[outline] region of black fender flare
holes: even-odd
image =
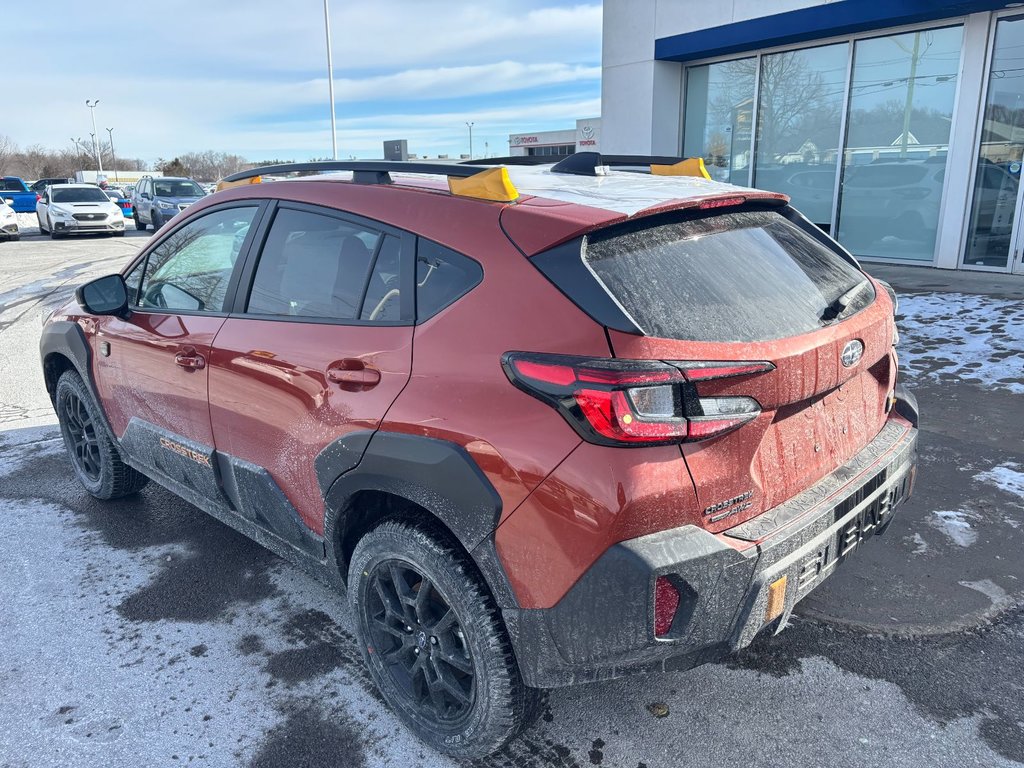
[[[353,433],[328,446],[317,460],[318,477],[325,496],[326,513],[324,535],[329,557],[341,567],[346,566],[344,554],[337,550],[348,526],[347,512],[352,498],[362,491],[384,492],[414,503],[430,512],[456,537],[477,565],[500,607],[517,607],[506,573],[497,556],[493,534],[501,518],[502,499],[479,466],[463,447],[449,441],[411,434],[378,431]],[[331,480],[329,467],[340,472]]]
[[[48,322],[41,333],[39,345],[45,385],[52,403],[56,406],[56,377],[52,381],[47,373],[48,360],[54,355],[59,355],[69,360],[85,384],[97,408],[102,425],[110,437],[113,444],[120,450],[120,442],[111,427],[96,388],[92,366],[92,352],[83,330],[76,322],[66,320]]]

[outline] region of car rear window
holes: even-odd
[[[777,339],[819,329],[841,310],[844,317],[868,305],[875,295],[869,285],[851,294],[851,290],[866,281],[864,275],[824,244],[773,210],[717,214],[646,227],[643,221],[597,233],[584,240],[582,254],[585,265],[643,333],[655,337],[697,341],[751,342]]]

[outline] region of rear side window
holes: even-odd
[[[842,306],[844,317],[868,305],[875,296],[863,274],[820,242],[775,211],[750,211],[718,214],[647,227],[642,220],[626,228],[612,228],[584,240],[582,259],[593,275],[647,336],[682,340],[737,342],[764,341],[805,333],[822,327]]]
[[[417,249],[416,292],[417,322],[422,322],[436,314],[470,291],[482,280],[483,274],[482,268],[476,261],[429,240],[419,239]]]
[[[360,320],[388,322],[400,320],[400,267],[401,241],[397,237],[389,235],[384,238],[379,250],[370,278],[360,316]]]
[[[306,211],[283,208],[276,213],[257,266],[247,308],[250,314],[279,315],[340,320],[359,319],[362,300],[381,234],[334,217]]]

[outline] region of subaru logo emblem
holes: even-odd
[[[851,340],[844,347],[841,354],[841,361],[844,367],[850,368],[857,364],[860,360],[864,350],[864,346],[862,342],[858,340]]]

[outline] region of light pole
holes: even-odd
[[[473,141],[472,134],[474,123],[468,121],[464,124],[466,124],[469,130],[469,159],[472,160],[473,158]]]
[[[87,98],[86,105],[90,108],[93,127],[93,147],[97,162],[98,170],[98,175],[103,173],[102,162],[96,137],[97,133],[95,115],[95,107],[100,103],[98,99],[89,101]]]
[[[97,156],[96,150],[97,146],[97,141],[95,133],[90,133],[91,141],[93,149],[93,159],[96,160]],[[97,173],[98,175],[98,170]],[[98,183],[98,178],[97,181]]]
[[[333,77],[332,49],[331,40],[329,9],[329,0],[324,0],[324,10],[327,56],[328,79],[331,122],[332,154],[333,161],[338,159],[335,106],[335,101]]]
[[[112,136],[113,128],[107,128],[112,156],[112,163],[115,176],[115,184],[119,181],[118,177],[118,173],[116,167],[116,156],[113,143]]]
[[[76,165],[82,159],[83,149],[81,145],[81,137],[77,138],[71,137],[71,141],[75,144],[77,156],[76,159]],[[83,171],[85,170],[83,166]]]

